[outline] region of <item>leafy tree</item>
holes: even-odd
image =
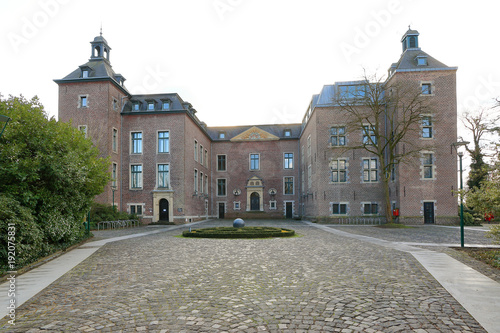
[[[99,157],[99,150],[80,132],[69,124],[57,122],[53,117],[49,119],[37,97],[27,100],[23,96],[4,99],[0,96],[0,114],[8,116],[12,119],[0,139],[0,192],[7,195],[21,206],[27,209],[33,217],[44,243],[49,245],[45,249],[65,243],[70,243],[81,238],[83,234],[82,219],[85,212],[89,210],[94,197],[102,192],[105,185],[110,179],[107,160]]]
[[[374,75],[368,75],[365,71],[361,87],[353,91],[341,92],[335,100],[346,119],[346,127],[348,131],[353,132],[363,133],[364,137],[362,141],[346,146],[340,153],[352,150],[364,150],[374,155],[378,159],[380,171],[380,179],[384,187],[385,215],[390,224],[393,218],[390,196],[390,181],[393,170],[402,163],[409,162],[422,151],[430,148],[415,140],[420,134],[423,115],[428,112],[430,105],[429,99],[421,98],[421,88],[413,82],[401,80],[385,80],[385,78]]]
[[[471,158],[470,170],[467,182],[468,188],[472,190],[476,188],[480,188],[482,181],[486,179],[488,172],[488,165],[484,159],[486,156],[484,143],[485,137],[490,132],[494,131],[494,121],[488,118],[488,110],[484,108],[474,112],[465,112],[462,117],[462,123],[472,136],[472,147],[466,145],[466,151],[470,154]]]

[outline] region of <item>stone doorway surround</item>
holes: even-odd
[[[168,222],[174,222],[173,216],[174,210],[173,203],[174,191],[172,190],[154,190],[153,193],[153,222],[158,222],[160,219],[160,200],[165,199],[168,201],[169,218]]]
[[[263,211],[263,204],[264,200],[263,193],[264,186],[263,185],[262,179],[256,176],[253,176],[248,180],[246,188],[247,194],[247,201],[246,210],[248,211],[252,211],[251,208],[251,197],[252,193],[256,193],[259,197],[259,210],[252,210],[255,211]]]

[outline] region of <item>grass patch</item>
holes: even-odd
[[[473,258],[487,264],[492,267],[497,268],[495,269],[500,269],[500,249],[477,248],[456,248],[456,250],[463,251]]]
[[[385,224],[378,225],[375,227],[382,228],[401,228],[405,229],[408,228],[412,228],[414,227],[398,223],[387,223]]]
[[[182,237],[203,238],[223,238],[227,239],[258,238],[291,237],[295,235],[295,231],[291,229],[268,227],[245,227],[241,228],[227,227],[215,227],[211,228],[193,229],[182,232]]]

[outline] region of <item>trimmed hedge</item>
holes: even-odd
[[[190,231],[184,231],[182,235],[185,237],[204,238],[223,238],[227,239],[236,238],[261,238],[284,237],[291,237],[295,235],[295,231],[290,229],[267,227],[245,227],[241,228],[227,227],[215,227],[211,228],[193,229]]]

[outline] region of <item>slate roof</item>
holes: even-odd
[[[154,94],[132,95],[129,101],[126,102],[121,112],[133,112],[132,108],[134,103],[139,103],[139,111],[133,111],[138,112],[151,111],[147,109],[147,105],[149,101],[154,101],[156,106],[154,111],[166,111],[162,109],[162,101],[170,101],[170,106],[168,111],[184,111],[193,110],[191,104],[185,101],[176,93],[164,93],[162,94]]]
[[[268,124],[266,125],[256,125],[234,126],[210,127],[207,128],[207,132],[213,141],[228,141],[233,138],[253,127],[259,128],[271,134],[276,136],[281,139],[299,139],[301,132],[301,124]],[[291,136],[287,137],[284,134],[286,129],[291,130]],[[219,136],[220,131],[225,133],[225,138],[220,140]]]
[[[422,71],[434,69],[434,70],[441,69],[457,69],[454,67],[450,67],[441,62],[429,55],[425,52],[418,48],[413,49],[407,49],[401,56],[398,62],[393,64],[390,69],[409,71],[413,70],[416,71]],[[417,57],[427,57],[427,65],[423,66],[417,65]]]

